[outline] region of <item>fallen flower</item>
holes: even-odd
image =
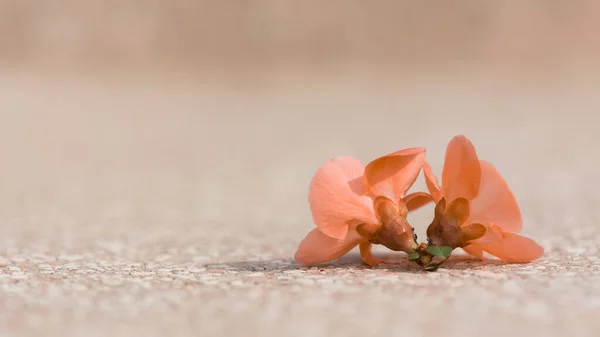
[[[374,266],[384,261],[373,256],[371,250],[372,244],[381,244],[395,251],[413,252],[417,248],[415,232],[406,219],[407,213],[424,205],[431,201],[430,195],[422,192],[405,195],[416,179],[424,163],[426,150],[422,148],[409,148],[375,159],[365,167],[359,160],[351,157],[336,157],[326,162],[317,172],[311,182],[309,192],[309,202],[316,227],[301,242],[294,256],[295,260],[305,265],[312,265],[326,262],[339,258],[358,245],[362,259],[368,265]]]
[[[543,256],[543,248],[534,241],[518,234],[522,228],[522,217],[517,203],[511,191],[502,177],[490,163],[478,159],[475,149],[470,141],[465,136],[456,136],[450,142],[447,148],[442,176],[442,186],[440,187],[428,164],[424,163],[423,169],[428,189],[436,205],[434,219],[426,231],[431,245],[446,246],[453,248],[461,248],[467,253],[482,259],[484,251],[502,260],[514,262],[528,262]]]

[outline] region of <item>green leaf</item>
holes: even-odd
[[[428,253],[432,255],[437,257],[446,258],[450,256],[452,252],[452,248],[447,246],[429,246],[424,250]]]
[[[415,260],[419,258],[420,256],[421,255],[417,252],[413,252],[413,253],[408,254],[408,259],[411,260]]]

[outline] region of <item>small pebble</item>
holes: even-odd
[[[70,264],[65,264],[61,266],[62,268],[70,270],[74,270],[78,269],[78,265],[73,263],[68,263]]]
[[[123,280],[114,278],[102,278],[101,280],[103,284],[110,286],[117,286],[122,284],[123,282]]]
[[[217,280],[202,280],[199,282],[205,285],[215,285],[219,283],[219,281]]]
[[[245,283],[243,281],[239,280],[235,280],[231,282],[231,284],[232,286],[241,287],[245,286]]]
[[[586,248],[574,246],[569,246],[571,247],[567,247],[566,251],[570,254],[580,255],[586,253]]]
[[[11,274],[10,278],[13,279],[18,280],[22,280],[27,278],[27,275],[25,273],[21,272],[15,272]]]
[[[232,267],[232,266],[224,264],[215,264],[210,266],[210,269],[236,269]]]
[[[311,285],[315,284],[315,281],[310,279],[300,278],[296,279],[294,279],[294,282],[298,284],[305,285]]]
[[[520,294],[524,291],[523,290],[516,281],[511,280],[507,280],[509,281],[504,282],[503,286],[503,290],[508,293],[513,294]]]
[[[163,262],[171,259],[171,256],[167,254],[162,254],[164,255],[160,255],[155,258],[155,261],[159,262]]]
[[[69,261],[76,261],[81,260],[85,257],[82,255],[59,255],[58,258],[58,260]]]

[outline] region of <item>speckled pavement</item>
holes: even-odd
[[[245,79],[127,79],[58,78],[2,73],[0,84],[0,336],[307,336],[311,337],[388,336],[597,336],[600,329],[600,205],[598,85],[582,78],[538,78],[427,76],[392,76],[347,74],[295,77],[282,74],[253,82]],[[407,263],[402,253],[375,252],[391,261],[374,269],[362,265],[356,252],[329,264],[305,269],[290,260],[300,239],[313,227],[306,199],[308,181],[324,160],[337,155],[353,155],[365,162],[402,147],[426,146],[433,169],[440,173],[447,140],[461,132],[474,142],[480,157],[495,164],[514,191],[524,213],[524,233],[540,241],[547,255],[532,264],[504,264],[494,260],[479,262],[459,254],[436,273],[423,272]],[[408,217],[422,238],[433,209],[425,208]],[[421,178],[414,189],[425,188]]]

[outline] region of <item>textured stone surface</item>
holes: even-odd
[[[452,77],[414,78],[393,82],[378,76],[357,75],[290,78],[286,73],[254,83],[232,80],[190,82],[147,79],[141,81],[41,78],[3,73],[0,94],[0,335],[17,336],[365,336],[370,335],[437,336],[596,336],[600,328],[600,248],[598,150],[597,84],[568,78],[509,81],[501,77],[463,78]],[[406,263],[403,255],[376,250],[391,261],[374,269],[362,266],[356,252],[324,266],[303,269],[290,260],[300,239],[313,227],[306,199],[308,181],[324,160],[337,155],[353,155],[365,161],[406,146],[428,146],[428,159],[439,174],[447,140],[460,132],[471,138],[483,159],[493,162],[511,185],[521,205],[525,221],[524,233],[537,239],[547,250],[546,256],[533,264],[515,265],[493,261],[477,262],[459,254],[436,273],[425,273]],[[431,207],[409,216],[421,238],[431,217]],[[414,189],[425,187],[420,178]]]

